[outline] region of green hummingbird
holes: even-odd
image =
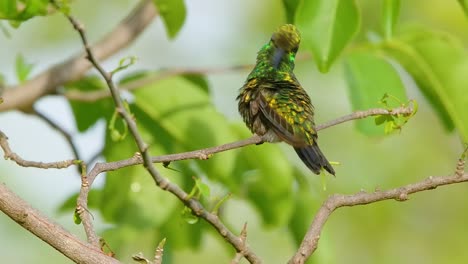
[[[273,34],[269,42],[262,47],[258,53],[255,67],[249,75],[237,98],[239,111],[245,123],[252,132],[262,137],[264,141],[271,142],[283,141],[294,147],[295,151],[308,168],[317,175],[323,168],[334,176],[335,172],[317,144],[317,134],[314,121],[314,108],[308,95],[302,87],[293,72],[295,64],[295,57],[298,50],[301,38],[298,30],[294,25],[286,24],[278,28]]]

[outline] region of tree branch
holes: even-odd
[[[148,149],[148,145],[143,140],[137,129],[136,123],[131,114],[126,110],[124,106],[118,90],[112,79],[112,75],[101,66],[89,45],[84,29],[80,23],[68,14],[64,14],[68,19],[80,36],[87,56],[87,58],[105,80],[110,90],[117,111],[126,122],[138,148],[142,157],[144,166],[154,180],[157,186],[164,190],[168,191],[173,194],[187,206],[191,209],[193,214],[205,220],[209,223],[239,252],[243,252],[246,259],[253,263],[261,263],[261,261],[251,249],[244,245],[241,238],[236,236],[219,220],[218,216],[209,212],[202,206],[200,202],[192,198],[178,186],[165,179],[153,165]],[[88,214],[87,207],[87,200],[81,199],[81,190],[80,195],[78,207],[82,207],[83,209],[80,215],[82,217]],[[88,190],[91,183],[90,177],[87,178],[89,182],[88,187],[82,188]],[[85,202],[82,204],[79,202]]]
[[[12,160],[16,162],[19,166],[26,167],[34,167],[38,168],[47,169],[51,168],[60,169],[67,168],[73,165],[81,164],[81,161],[72,159],[68,160],[61,161],[55,162],[48,162],[48,163],[32,161],[25,160],[15,153],[10,149],[8,141],[8,137],[0,130],[0,145],[4,152],[4,158]]]
[[[72,260],[77,263],[109,263],[116,264],[120,262],[115,259],[104,254],[99,248],[82,241],[49,219],[33,208],[25,201],[16,195],[3,184],[0,184],[0,210],[20,225],[41,239]]]
[[[151,163],[166,163],[183,160],[192,159],[198,159],[205,160],[209,158],[214,154],[251,145],[263,143],[262,137],[254,135],[250,138],[213,147],[180,153],[157,156],[151,157]],[[371,109],[363,111],[358,111],[353,113],[330,121],[326,123],[317,125],[316,128],[317,131],[346,122],[371,116],[384,115],[391,115],[396,116],[400,115],[407,116],[413,113],[412,107],[399,107],[397,108],[388,110],[379,108]],[[128,159],[97,164],[97,166],[93,168],[92,174],[97,175],[103,172],[111,171],[130,166],[138,165],[143,163],[141,156],[137,155]]]
[[[19,110],[26,112],[32,112],[32,105],[41,97],[48,94],[54,93],[59,86],[71,81],[78,80],[92,66],[85,58],[85,54],[79,54],[56,65],[39,75],[23,84],[5,89],[5,91],[2,96],[4,101],[0,106],[0,111]],[[151,0],[142,0],[128,16],[113,30],[97,43],[91,47],[96,57],[100,59],[104,59],[109,57],[127,46],[138,37],[141,32],[145,29],[157,14],[157,13]]]
[[[359,205],[364,205],[385,200],[393,199],[397,201],[407,201],[409,195],[415,193],[434,189],[440,186],[464,182],[468,182],[468,172],[461,175],[430,177],[422,181],[386,191],[377,191],[373,193],[360,192],[352,195],[348,195],[336,194],[329,197],[322,205],[318,211],[299,248],[293,257],[289,260],[288,264],[303,264],[317,248],[321,232],[326,222],[332,213],[338,208]]]

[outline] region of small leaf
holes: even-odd
[[[383,3],[382,25],[383,27],[384,35],[386,39],[390,39],[393,35],[394,29],[397,22],[399,16],[400,4],[400,0],[384,0]]]
[[[75,119],[76,126],[80,132],[84,132],[96,123],[100,119],[104,118],[108,119],[114,111],[114,105],[110,98],[106,98],[93,102],[89,102],[74,100],[69,100],[70,105],[72,109]],[[82,92],[103,90],[106,89],[105,85],[101,79],[96,76],[89,76],[74,82],[65,85],[65,89],[72,91],[74,90]]]
[[[80,216],[78,212],[78,211],[75,210],[73,217],[74,223],[78,225],[81,224],[82,221]]]
[[[191,208],[185,207],[184,208],[182,211],[182,216],[185,221],[189,224],[196,224],[198,222],[199,218],[192,214]]]
[[[156,6],[162,18],[165,25],[166,29],[168,35],[171,39],[175,37],[182,27],[185,21],[186,15],[186,9],[185,4],[183,0],[153,0],[153,2]]]
[[[209,198],[210,196],[210,189],[208,185],[204,183],[199,179],[195,179],[196,185],[202,196],[206,197],[204,198]]]
[[[19,26],[20,22],[27,20],[35,16],[46,15],[48,11],[49,0],[30,0],[26,1],[8,0],[2,0],[0,3],[0,19],[10,20],[10,22],[15,22],[11,25],[15,26]]]
[[[380,125],[384,123],[386,120],[387,122],[387,115],[380,115],[376,117],[375,118],[375,123],[376,125]]]
[[[24,57],[20,54],[18,54],[16,58],[16,74],[19,82],[22,83],[26,81],[28,77],[34,66],[33,64],[30,64],[25,61]]]
[[[126,69],[132,65],[137,61],[137,57],[135,56],[127,56],[129,57],[125,57],[119,60],[119,64],[118,67],[111,71],[111,73],[112,75],[118,72]]]
[[[424,95],[432,105],[447,130],[452,131],[455,125],[464,141],[468,140],[468,115],[466,109],[468,102],[468,94],[466,91],[466,73],[468,70],[468,54],[459,40],[450,35],[441,32],[433,31],[419,27],[407,28],[401,35],[396,36],[390,41],[385,42],[382,47],[385,52],[399,62],[411,75]]]
[[[358,30],[360,21],[360,17],[357,6],[354,0],[320,0],[308,1],[302,0],[297,10],[295,19],[296,23],[302,34],[305,47],[311,51],[320,71],[327,72],[330,66],[351,40]]]
[[[363,52],[355,52],[346,58],[345,69],[346,77],[348,84],[353,110],[366,109],[379,107],[379,103],[385,102],[386,108],[391,108],[401,106],[398,100],[388,100],[394,97],[406,102],[406,93],[402,82],[396,70],[384,59],[374,54]],[[381,128],[376,126],[377,119],[373,123],[371,119],[356,120],[357,127],[360,131],[368,135],[383,135],[384,133]],[[387,121],[387,117],[383,117],[378,120],[379,123],[383,119]]]

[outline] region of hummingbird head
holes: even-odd
[[[271,38],[270,45],[274,46],[274,51],[272,59],[272,63],[274,68],[278,68],[282,62],[286,61],[287,62],[294,64],[295,56],[298,50],[300,42],[301,37],[299,32],[295,26],[291,24],[286,24],[279,27],[273,34]]]
[[[295,54],[298,50],[301,38],[298,29],[294,25],[290,24],[286,24],[279,27],[273,34],[271,38],[271,41],[276,48],[284,50],[285,54],[291,52]]]

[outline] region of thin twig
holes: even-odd
[[[389,200],[393,199],[397,201],[407,201],[409,195],[415,193],[434,189],[440,186],[464,182],[468,182],[468,173],[464,173],[463,175],[444,176],[434,177],[430,177],[422,181],[393,189],[385,191],[378,191],[371,193],[361,192],[351,195],[336,194],[329,197],[322,205],[318,211],[299,248],[293,257],[289,260],[288,264],[303,264],[317,248],[321,232],[330,215],[338,208],[359,205],[364,205],[385,200]]]
[[[8,141],[8,137],[0,130],[0,145],[4,152],[4,158],[12,160],[20,166],[25,167],[33,167],[45,169],[55,168],[56,169],[62,169],[67,168],[73,165],[77,165],[81,164],[81,161],[73,159],[66,160],[62,161],[52,162],[41,162],[31,161],[25,160],[11,150]]]
[[[370,116],[385,115],[400,116],[400,115],[404,116],[408,116],[414,114],[413,110],[414,110],[412,106],[405,106],[407,107],[402,106],[397,108],[391,109],[376,108],[367,110],[357,111],[345,116],[335,119],[323,124],[316,126],[316,130],[320,130],[343,123],[349,121],[358,119],[362,119]]]
[[[243,251],[247,259],[252,263],[261,263],[261,261],[251,249],[242,245],[241,239],[233,234],[219,219],[217,216],[211,213],[204,208],[199,201],[188,197],[188,194],[175,184],[171,183],[160,174],[153,165],[148,149],[148,145],[143,140],[137,129],[136,123],[132,116],[125,108],[117,88],[112,80],[112,75],[102,67],[93,53],[88,42],[84,28],[78,21],[68,14],[64,14],[68,19],[80,36],[88,59],[95,68],[105,80],[109,88],[118,113],[125,120],[141,154],[143,161],[143,165],[153,178],[156,184],[162,189],[172,193],[188,207],[191,209],[193,214],[205,220],[209,223],[238,251]],[[86,203],[80,205],[80,202],[87,202],[87,199],[82,199],[78,199],[79,204],[77,205],[87,210]],[[80,216],[89,214],[84,209]],[[91,185],[90,177],[88,175],[88,181]],[[81,189],[90,189],[88,187]],[[82,218],[83,222],[86,220]]]
[[[154,264],[162,264],[163,259],[164,247],[166,242],[166,238],[163,238],[161,242],[158,245],[155,252],[154,260]]]
[[[243,227],[240,234],[240,237],[243,242],[244,246],[246,245],[247,237],[247,223],[244,223]],[[244,255],[243,256],[243,252],[237,252],[233,259],[231,260],[231,264],[239,264]]]

